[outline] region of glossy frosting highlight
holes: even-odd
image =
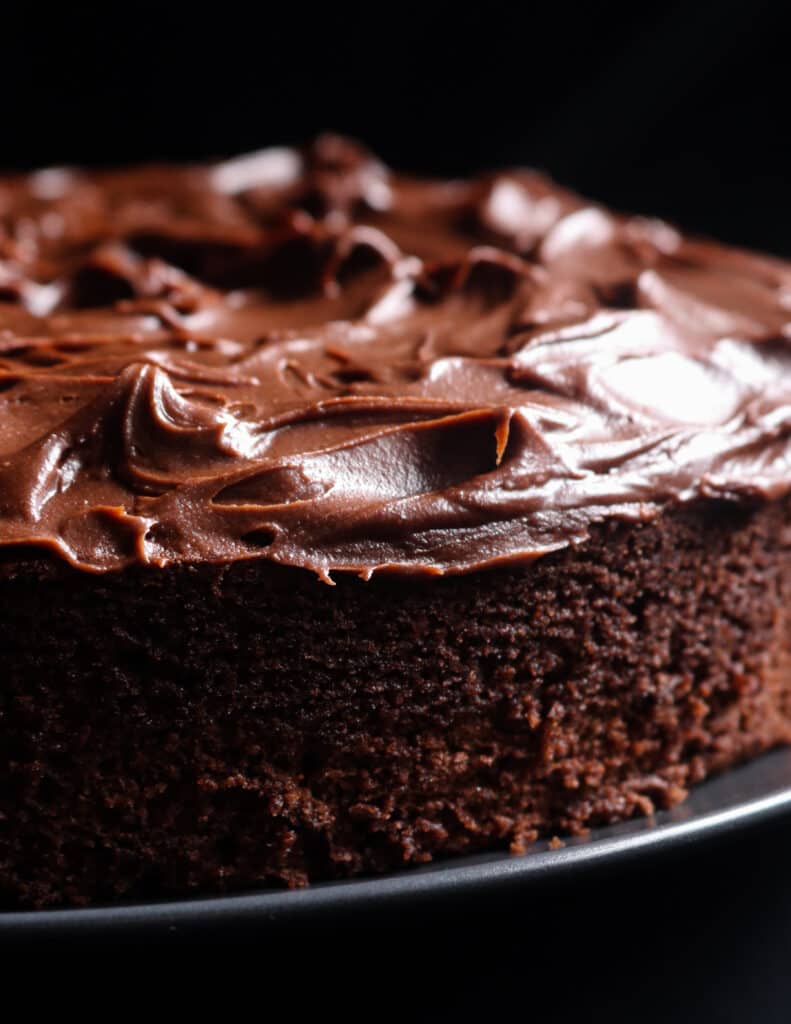
[[[533,557],[585,539],[590,524],[610,516],[648,518],[667,504],[703,496],[775,498],[791,488],[791,267],[780,261],[685,237],[664,222],[614,214],[529,171],[502,172],[460,182],[423,181],[392,174],[356,143],[325,136],[303,151],[271,150],[208,167],[156,167],[93,173],[57,169],[0,181],[0,547],[48,549],[78,568],[98,572],[127,566],[263,558],[312,570],[329,583],[333,571],[461,572]]]

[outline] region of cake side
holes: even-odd
[[[68,904],[280,885],[386,871],[459,853],[497,848],[520,851],[536,837],[570,833],[673,805],[691,784],[791,737],[791,638],[787,620],[791,583],[791,547],[787,502],[751,504],[707,501],[672,510],[650,523],[607,522],[581,547],[557,552],[528,566],[438,579],[340,579],[334,588],[317,585],[311,574],[258,562],[89,575],[52,563],[6,561],[3,569],[0,644],[4,659],[0,729],[0,890],[5,907]]]

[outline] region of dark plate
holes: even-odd
[[[0,938],[35,936],[71,936],[144,931],[170,933],[193,927],[259,925],[270,927],[378,907],[392,909],[400,903],[452,897],[475,891],[530,884],[563,875],[577,874],[594,865],[618,863],[641,854],[666,851],[757,822],[791,808],[791,750],[779,750],[696,787],[686,802],[671,811],[594,830],[587,837],[568,840],[565,846],[556,850],[538,842],[521,858],[499,853],[459,858],[380,878],[318,884],[302,890],[257,892],[239,895],[80,909],[0,913]]]

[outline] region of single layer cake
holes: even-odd
[[[442,183],[393,175],[357,144],[326,136],[304,151],[274,150],[212,166],[85,173],[58,169],[0,181],[0,903],[33,907],[278,886],[388,871],[477,850],[511,849],[674,805],[696,781],[791,738],[791,273],[786,263],[683,236],[664,222],[613,214],[526,170]]]

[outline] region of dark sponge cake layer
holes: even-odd
[[[786,610],[791,596],[791,535],[788,503],[699,501],[644,523],[609,521],[594,528],[589,541],[525,565],[445,578],[380,576],[367,583],[343,575],[331,589],[306,572],[260,561],[86,574],[52,561],[8,559],[2,567],[0,715],[0,892],[4,907],[68,904],[280,885],[386,871],[458,853],[506,847],[518,852],[536,837],[572,832],[675,804],[691,783],[776,744],[791,741],[791,637]]]

